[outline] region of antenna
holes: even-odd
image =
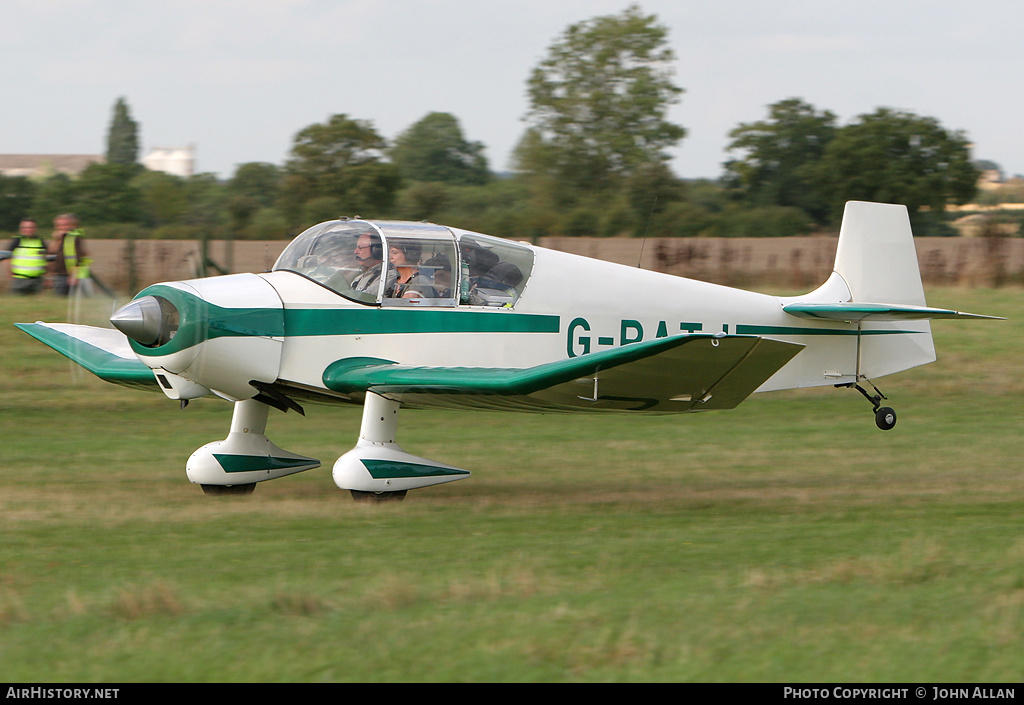
[[[637,267],[641,268],[643,254],[650,225],[658,198],[659,197],[655,196],[645,229],[641,245]]]

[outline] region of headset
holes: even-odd
[[[383,246],[379,236],[375,235],[365,235],[371,239],[370,246],[370,254],[369,259],[380,261],[383,261]],[[358,260],[361,262],[365,260]]]

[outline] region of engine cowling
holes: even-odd
[[[111,317],[111,323],[128,337],[133,351],[153,371],[165,394],[172,399],[191,399],[212,392],[234,401],[252,398],[259,392],[250,382],[274,383],[279,375],[284,334],[283,305],[275,289],[260,276],[253,274],[237,274],[226,276],[158,284],[146,288]]]

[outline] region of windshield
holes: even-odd
[[[273,267],[273,271],[284,270],[295,272],[318,282],[344,296],[361,302],[372,303],[377,302],[384,281],[381,276],[384,259],[382,242],[378,233],[369,223],[358,221],[333,221],[313,226],[295,238],[284,250]]]

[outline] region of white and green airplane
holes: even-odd
[[[929,320],[933,318],[991,318],[926,306],[909,218],[904,206],[850,201],[846,206],[833,273],[821,287],[801,297],[776,297],[577,256],[450,227],[423,223],[343,219],[314,225],[289,244],[269,273],[230,275],[150,285],[111,317],[112,329],[57,323],[16,324],[24,331],[111,383],[160,391],[183,406],[191,399],[213,394],[235,405],[228,436],[195,450],[186,465],[188,478],[210,494],[251,492],[256,483],[319,467],[320,461],[278,448],[265,435],[269,409],[302,411],[303,403],[363,404],[362,421],[357,445],[333,464],[334,482],[358,499],[397,499],[409,490],[465,478],[469,471],[407,453],[396,441],[397,419],[401,408],[655,414],[732,409],[754,392],[827,385],[856,388],[871,402],[879,428],[892,429],[897,417],[871,380],[936,360]]]

